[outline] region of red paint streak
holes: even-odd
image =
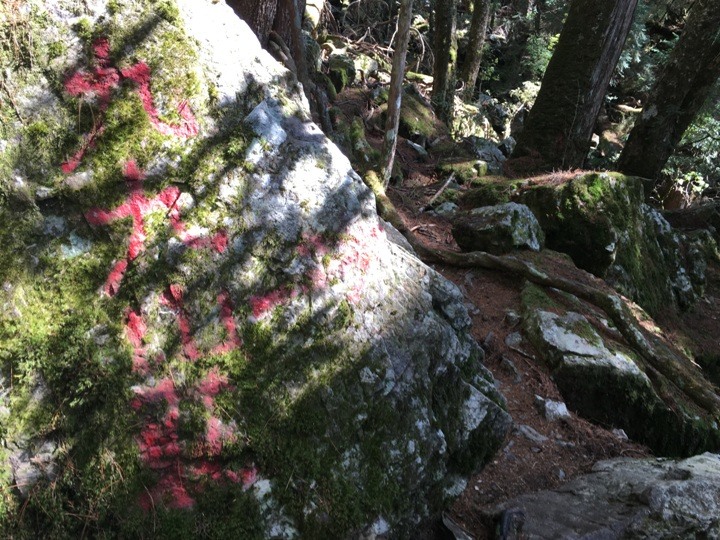
[[[228,336],[226,340],[212,349],[212,354],[223,354],[238,348],[242,345],[242,341],[237,332],[236,323],[233,313],[234,307],[228,293],[224,291],[218,296],[217,300],[220,307],[220,320],[225,328]]]
[[[177,202],[180,196],[180,189],[170,185],[153,198],[149,198],[143,193],[142,185],[145,175],[133,160],[126,163],[123,170],[129,193],[128,197],[121,205],[111,210],[92,208],[84,214],[89,224],[96,226],[107,225],[115,221],[129,217],[132,217],[132,230],[129,238],[126,259],[116,263],[109,275],[103,289],[106,294],[111,297],[117,293],[129,263],[136,259],[145,250],[146,232],[144,226],[144,218],[153,211],[158,210],[166,211],[172,227],[184,244],[190,248],[211,248],[220,253],[224,252],[227,246],[227,232],[223,229],[210,238],[191,235],[185,231],[185,225],[181,220]]]
[[[148,65],[141,61],[127,68],[120,70],[110,64],[110,45],[107,38],[98,38],[93,45],[95,67],[89,72],[78,70],[66,79],[64,86],[69,95],[97,101],[99,113],[90,132],[84,139],[79,150],[69,159],[61,165],[63,172],[69,174],[78,167],[88,149],[94,146],[104,130],[104,116],[110,104],[113,93],[125,80],[137,85],[137,92],[154,128],[164,135],[169,135],[185,138],[196,136],[199,131],[199,126],[186,100],[179,102],[177,111],[181,118],[180,124],[176,126],[162,122],[155,106],[151,89],[151,71]]]
[[[178,427],[180,416],[178,404],[184,398],[200,399],[211,414],[215,408],[214,397],[229,387],[227,376],[221,373],[217,366],[207,372],[201,381],[193,388],[186,390],[187,394],[181,398],[171,379],[164,378],[154,386],[143,386],[135,390],[136,396],[132,406],[140,414],[146,406],[151,406],[144,418],[144,426],[136,439],[143,463],[158,475],[158,481],[140,501],[141,506],[148,511],[159,502],[170,508],[190,508],[195,504],[190,489],[200,490],[202,486],[196,486],[192,483],[204,476],[216,481],[227,480],[236,483],[242,482],[244,490],[257,480],[257,470],[253,467],[243,469],[238,473],[225,469],[217,460],[221,455],[225,442],[235,441],[236,435],[232,426],[223,423],[217,416],[211,415],[207,422],[205,431],[194,444],[186,445],[179,440]],[[168,408],[159,421],[156,417],[157,404],[165,402]]]
[[[159,114],[154,105],[152,93],[150,89],[151,73],[149,66],[143,62],[139,62],[131,67],[119,71],[122,76],[138,85],[137,91],[143,104],[143,107],[150,118],[152,124],[160,133],[185,138],[196,136],[199,131],[199,127],[195,118],[186,101],[182,101],[177,107],[177,111],[181,118],[180,126],[173,126],[162,122],[159,118]]]
[[[323,236],[319,234],[311,235],[303,234],[301,242],[297,248],[297,252],[301,257],[316,256],[321,257],[332,250]]]
[[[211,410],[214,408],[214,398],[223,390],[229,388],[228,377],[220,373],[218,367],[216,366],[209,371],[204,379],[197,385],[196,390],[206,409]]]
[[[176,284],[171,284],[161,297],[161,302],[172,310],[176,317],[184,354],[186,358],[192,361],[197,360],[201,356],[194,339],[189,318],[183,307],[183,293],[181,287]]]
[[[115,263],[108,276],[104,285],[103,290],[107,296],[111,297],[116,295],[119,290],[120,285],[128,266],[128,260],[122,260]]]
[[[261,296],[251,296],[249,302],[253,313],[253,317],[258,319],[276,307],[292,297],[297,296],[297,292],[288,290],[288,288],[284,286]]]
[[[194,500],[188,492],[184,484],[184,480],[178,471],[168,471],[148,493],[144,493],[140,499],[140,505],[146,511],[151,511],[157,504],[161,503],[170,508],[179,509],[191,509],[194,505]]]
[[[228,242],[228,238],[226,230],[221,230],[215,234],[211,241],[212,246],[215,251],[219,253],[224,253],[227,248]]]
[[[171,406],[178,406],[180,399],[175,389],[174,382],[169,378],[163,378],[154,386],[144,386],[136,389],[136,395],[141,403],[157,403],[161,401],[165,401]]]
[[[145,322],[140,314],[128,308],[126,311],[126,334],[133,348],[133,372],[143,374],[148,374],[150,369],[146,356],[146,352],[142,345],[147,329]]]

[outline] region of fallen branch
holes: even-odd
[[[430,209],[435,201],[445,190],[454,178],[455,173],[453,171],[448,178],[442,186],[428,202],[428,203],[419,210],[423,212]]]
[[[659,341],[646,338],[636,318],[627,305],[618,295],[605,292],[599,288],[557,276],[548,276],[529,262],[511,255],[495,255],[480,251],[465,253],[429,248],[421,244],[412,232],[406,227],[397,211],[377,180],[373,181],[372,173],[366,177],[366,184],[375,192],[379,214],[405,236],[420,258],[427,262],[439,262],[458,267],[477,267],[511,273],[538,285],[562,290],[601,308],[609,317],[628,344],[640,357],[653,380],[658,384],[656,373],[658,373],[696,405],[715,418],[720,418],[720,399],[715,388],[698,371],[687,365],[686,360]]]

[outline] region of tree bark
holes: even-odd
[[[255,34],[263,47],[267,46],[270,33],[273,28],[278,5],[278,0],[227,0],[228,5],[234,10],[236,14],[248,24]]]
[[[491,0],[474,0],[473,5],[473,10],[468,37],[468,46],[464,63],[461,70],[461,79],[464,84],[464,96],[470,100],[473,96],[482,59],[482,55],[490,14]]]
[[[638,0],[572,0],[557,46],[548,66],[536,101],[528,116],[509,165],[521,164],[526,172],[581,167],[589,150],[592,131],[610,80],[632,22]]]
[[[618,171],[652,179],[656,179],[679,143],[683,135],[704,104],[720,74],[720,10],[716,0],[698,0],[692,6],[684,30],[650,93],[642,113],[636,121],[617,164]]]
[[[455,71],[457,50],[456,31],[457,15],[456,0],[435,0],[433,46],[435,58],[433,72],[433,79],[432,102],[438,117],[446,123],[451,119],[452,115],[455,85]]]
[[[383,185],[387,187],[391,177],[397,143],[397,139],[402,98],[402,89],[412,18],[412,6],[413,0],[401,0],[398,17],[398,25],[396,37],[396,45],[394,53],[389,94],[385,137],[383,145],[382,161],[383,165]]]

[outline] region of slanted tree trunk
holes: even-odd
[[[455,85],[455,71],[457,50],[456,29],[457,15],[456,0],[435,0],[433,39],[434,58],[432,103],[439,118],[447,123],[451,120],[452,114]]]
[[[464,96],[469,99],[473,97],[482,58],[482,54],[490,15],[490,9],[492,0],[474,0],[473,5],[473,10],[468,37],[468,46],[464,63],[461,70],[461,79],[464,84]]]
[[[388,103],[386,129],[383,147],[382,161],[383,165],[383,185],[387,188],[392,172],[396,148],[402,98],[402,86],[404,75],[412,17],[412,6],[413,0],[401,0],[398,17],[398,24],[392,69]]]
[[[248,24],[255,34],[263,47],[267,46],[270,33],[273,28],[278,5],[278,0],[228,0],[227,3],[234,10],[236,14]]]
[[[571,0],[569,12],[555,51],[546,70],[538,96],[529,114],[508,167],[512,169],[515,164],[525,172],[581,167],[590,146],[592,131],[610,80],[632,22],[638,0]]]
[[[617,164],[618,170],[647,178],[656,179],[685,132],[700,110],[720,75],[720,7],[716,0],[697,0],[692,6],[684,30],[650,93],[642,113],[637,119]]]

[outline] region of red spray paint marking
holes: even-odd
[[[180,189],[171,185],[152,198],[148,198],[141,189],[145,176],[134,161],[129,161],[124,165],[123,173],[127,183],[129,194],[125,202],[110,211],[94,207],[85,213],[86,220],[92,225],[106,225],[131,216],[133,225],[129,240],[126,259],[116,262],[109,274],[103,289],[106,295],[111,297],[116,295],[129,264],[145,250],[146,232],[144,226],[144,218],[151,212],[160,210],[165,212],[173,229],[188,248],[210,248],[221,254],[227,249],[227,234],[223,229],[210,238],[187,232],[185,224],[181,220],[177,202],[180,196]]]
[[[177,111],[181,118],[180,124],[175,126],[162,122],[156,109],[150,88],[151,80],[151,69],[142,61],[124,69],[118,69],[110,64],[110,46],[107,38],[98,38],[93,45],[95,67],[89,72],[78,70],[65,81],[64,86],[69,95],[97,100],[99,112],[93,126],[76,153],[61,165],[63,172],[69,174],[78,167],[87,151],[95,145],[99,137],[104,131],[104,116],[110,104],[113,92],[126,80],[137,86],[137,92],[154,128],[164,135],[169,135],[185,138],[196,136],[200,128],[186,100],[177,106]]]
[[[145,414],[145,423],[137,439],[141,460],[159,475],[158,483],[141,498],[140,505],[149,510],[157,500],[172,508],[191,508],[195,502],[188,490],[189,482],[204,476],[217,481],[226,480],[236,483],[242,483],[243,489],[248,489],[257,479],[257,469],[253,466],[244,468],[239,472],[224,469],[218,461],[225,443],[235,440],[236,436],[233,426],[224,424],[214,413],[216,396],[229,387],[227,378],[215,367],[193,388],[187,391],[187,397],[201,401],[204,407],[211,413],[206,425],[205,433],[201,435],[199,455],[196,444],[189,446],[179,441],[178,428],[180,419],[179,404],[182,399],[172,380],[165,377],[152,386],[147,385],[134,388],[136,396],[130,405],[140,414],[147,405],[157,409],[159,404],[165,403],[167,408],[160,421],[152,418],[151,414]],[[191,448],[195,448],[194,453],[189,454]]]
[[[220,319],[224,326],[228,337],[224,342],[216,346],[212,351],[213,354],[223,354],[238,348],[243,344],[238,334],[235,320],[233,314],[234,306],[227,292],[223,291],[218,297],[217,300],[220,307]]]
[[[195,361],[201,356],[194,339],[192,332],[190,321],[183,307],[183,292],[179,285],[171,284],[161,297],[161,302],[172,310],[176,317],[182,345],[183,353],[188,360]]]

